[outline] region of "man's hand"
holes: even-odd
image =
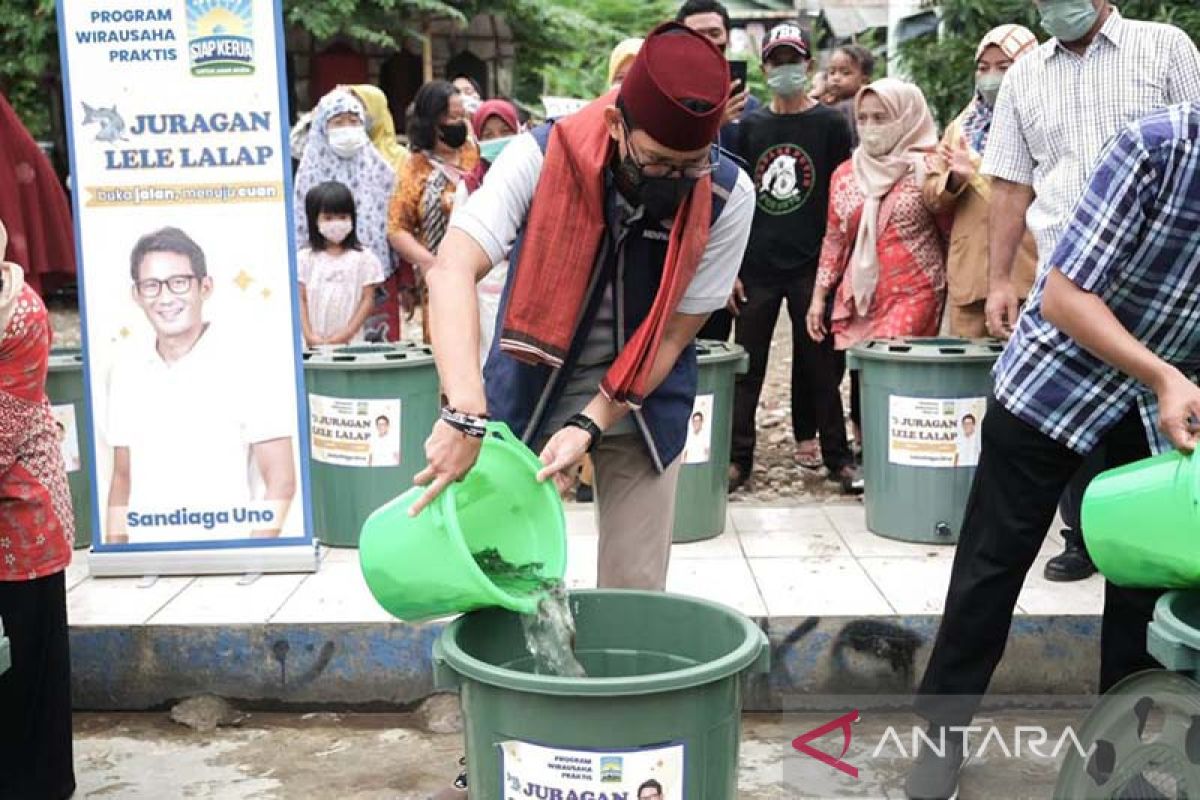
[[[732,316],[736,317],[740,315],[740,305],[745,303],[747,299],[742,281],[738,277],[735,281],[733,289],[727,302],[726,309]]]
[[[1200,438],[1200,388],[1190,381],[1176,369],[1172,367],[1166,372],[1166,376],[1162,383],[1153,387],[1159,403],[1159,428],[1175,447],[1186,454],[1194,451]]]
[[[588,432],[572,425],[562,428],[550,438],[539,457],[544,466],[537,476],[537,480],[541,482],[552,477],[560,494],[564,494],[572,487],[575,477],[575,469],[581,462],[591,443],[591,437]]]
[[[1008,339],[1015,327],[1019,312],[1019,302],[1011,281],[993,281],[989,288],[989,292],[985,307],[987,328],[989,333],[994,337],[1001,339]]]
[[[744,87],[739,91],[733,92],[727,102],[724,113],[723,125],[739,119],[743,112],[747,103],[749,95],[749,87]],[[735,84],[735,89],[742,84],[740,81]]]
[[[435,425],[425,445],[427,467],[414,477],[415,485],[428,486],[427,490],[410,509],[409,516],[414,518],[437,497],[450,484],[462,478],[474,466],[482,446],[482,439],[467,436],[439,419]]]

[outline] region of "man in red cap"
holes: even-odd
[[[435,267],[428,272],[432,339],[447,404],[425,447],[429,463],[416,482],[430,486],[414,513],[475,465],[486,419],[501,420],[542,456],[541,480],[552,478],[565,490],[585,452],[594,455],[599,542],[599,587],[665,589],[679,463],[696,394],[697,364],[692,340],[710,313],[726,304],[745,248],[755,207],[750,179],[713,146],[730,89],[725,58],[709,40],[674,22],[651,32],[620,87],[573,115],[515,138],[492,166],[481,188],[455,213]],[[507,256],[511,266],[484,375],[480,374],[475,281]]]

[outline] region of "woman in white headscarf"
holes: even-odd
[[[985,306],[988,293],[988,223],[991,193],[991,178],[980,173],[979,169],[990,132],[994,109],[1005,74],[1018,58],[1036,50],[1038,42],[1032,31],[1019,25],[1006,24],[989,31],[977,46],[975,66],[975,93],[970,103],[946,130],[941,142],[938,162],[927,177],[924,188],[926,200],[935,210],[953,212],[954,220],[950,236],[947,266],[947,309],[942,329],[955,336],[974,338],[987,336]],[[1037,270],[1037,251],[1033,236],[1027,232],[1018,251],[1013,270],[1014,288],[1023,301],[1031,289]]]
[[[348,88],[338,88],[326,95],[315,110],[312,125],[295,181],[295,204],[296,248],[300,249],[308,244],[308,234],[305,201],[308,191],[322,182],[336,181],[348,187],[354,196],[357,214],[356,231],[359,241],[378,258],[388,277],[393,273],[393,262],[387,236],[387,219],[388,203],[396,181],[394,169],[371,143],[367,130],[367,115],[362,103]],[[400,330],[398,311],[384,311],[395,305],[387,303],[387,295],[381,291],[376,304],[377,312],[367,319],[364,329],[367,339],[374,341],[396,339]]]
[[[937,334],[945,288],[945,233],[949,219],[936,216],[921,194],[926,175],[936,162],[937,129],[922,91],[911,83],[884,78],[861,89],[854,102],[861,143],[833,175],[826,236],[822,246],[816,289],[806,318],[809,335],[818,342],[832,332],[837,350],[847,349],[869,338],[932,336]],[[859,413],[856,391],[852,397],[852,420],[858,425]],[[831,315],[826,299],[834,292]]]

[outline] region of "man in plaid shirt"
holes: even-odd
[[[943,618],[916,705],[934,728],[968,724],[1002,654],[1017,597],[1054,515],[1056,500],[1086,455],[1103,446],[1109,470],[1171,446],[1190,453],[1200,439],[1200,389],[1191,380],[1200,368],[1200,128],[1200,102],[1161,110],[1126,128],[1106,149],[1074,214],[1030,296],[1028,306],[996,368],[996,388],[982,427],[983,448],[957,551]],[[1145,650],[1145,631],[1160,591],[1122,589],[1107,583],[1101,642],[1101,692],[1135,671],[1156,666]],[[949,797],[962,760],[962,747],[941,759],[924,750],[908,786],[911,797]]]
[[[1037,0],[1044,27],[1053,37],[1007,72],[996,106],[994,120],[981,171],[993,178],[989,238],[989,296],[987,304],[988,329],[993,336],[1008,337],[1017,318],[1017,298],[1010,278],[1017,247],[1027,229],[1035,236],[1043,272],[1105,144],[1125,125],[1163,107],[1200,98],[1200,53],[1185,32],[1173,26],[1124,18],[1107,0]],[[1084,547],[1079,522],[1079,507],[1083,492],[1103,462],[1099,450],[1084,465],[1063,496],[1060,509],[1064,523],[1065,551],[1045,564],[1045,577],[1058,581],[1083,580],[1096,571]]]

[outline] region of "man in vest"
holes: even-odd
[[[494,163],[482,187],[455,214],[435,267],[428,272],[432,339],[447,405],[426,444],[428,466],[415,480],[429,487],[413,514],[475,465],[486,419],[500,420],[542,455],[541,480],[552,479],[565,490],[585,452],[595,461],[599,547],[598,586],[663,590],[666,581],[679,467],[697,387],[697,362],[692,340],[711,312],[725,306],[742,260],[755,208],[750,179],[713,146],[729,94],[728,68],[721,52],[706,38],[675,22],[651,32],[621,86],[574,115],[516,138]],[[512,264],[502,299],[494,342],[481,377],[475,283],[506,256]]]

